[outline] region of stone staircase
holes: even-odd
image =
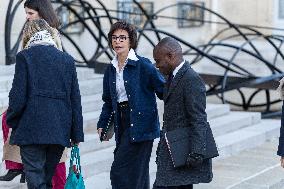
[[[82,98],[85,138],[85,142],[80,145],[82,171],[85,180],[86,188],[95,189],[111,189],[109,177],[109,173],[113,157],[113,152],[115,144],[113,139],[108,142],[100,142],[96,130],[96,126],[100,113],[102,105],[101,95],[102,89],[102,75],[95,74],[92,70],[84,68],[77,68],[77,70]],[[269,139],[278,136],[280,124],[280,120],[261,120],[259,113],[247,112],[236,112],[230,111],[229,105],[217,104],[207,104],[207,109],[208,119],[212,128],[219,150],[220,156],[213,162],[221,162],[226,158],[239,154],[243,150],[253,148],[262,144]],[[0,109],[5,110],[8,104],[8,92],[11,86],[14,70],[13,66],[0,66]],[[19,177],[10,182],[0,182],[0,189],[26,189],[26,184],[19,184]],[[154,143],[150,164],[151,184],[154,182],[156,169],[155,160],[156,156],[155,154],[158,142],[157,138]],[[163,113],[163,102],[158,100],[160,119]],[[3,142],[2,137],[0,137],[0,157],[2,157],[2,146]]]

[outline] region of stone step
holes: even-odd
[[[100,150],[115,145],[115,141],[113,139],[110,141],[101,143],[97,134],[96,131],[97,126],[96,126],[98,118],[100,114],[100,109],[99,111],[87,112],[86,111],[83,115],[84,120],[85,140],[85,142],[81,144],[82,150],[81,148],[82,153],[86,153],[87,152]],[[209,107],[213,107],[216,105],[209,105]],[[0,138],[0,142],[2,142],[2,138]],[[216,107],[222,107],[217,105]],[[0,152],[1,155],[0,156],[3,154]],[[1,150],[1,145],[0,148]]]
[[[102,97],[103,96],[99,93],[92,95],[86,95],[81,97],[82,109],[83,112],[102,111],[101,110],[103,104]]]
[[[99,91],[97,92],[101,92],[100,87],[101,89],[103,76],[102,74],[95,74],[91,69],[81,68],[77,68],[77,76],[80,84],[86,85],[91,82],[90,81],[94,80],[97,82],[94,82],[95,86],[99,88]],[[10,75],[0,75],[0,92],[8,92],[11,88],[13,80],[14,75],[12,74],[8,74]],[[98,86],[96,86],[97,84],[98,81],[101,84]],[[85,81],[89,81],[90,82],[85,82]],[[82,90],[84,90],[83,88]]]
[[[206,104],[206,108],[207,118],[209,119],[213,119],[213,118],[221,116],[229,113],[230,111],[230,106],[227,104],[216,104],[208,103]],[[163,116],[164,108],[164,104],[162,100],[159,100],[157,97],[157,104],[159,111],[159,116],[161,117]]]
[[[14,75],[15,65],[14,64],[12,65],[6,65],[8,66],[1,64],[0,67],[0,76]]]
[[[210,120],[214,118],[220,117],[221,116],[226,115],[230,113],[230,106],[227,104],[217,104],[207,103],[206,106],[206,111],[208,120]]]
[[[91,177],[86,178],[85,181],[86,187],[91,186],[95,186],[96,188],[105,189],[111,189],[110,176],[110,175],[109,171],[105,171],[103,172],[98,174]],[[155,161],[156,157],[154,156],[153,155],[150,159],[149,167],[150,179],[150,188],[152,188],[153,183],[154,183],[156,171],[156,165]]]
[[[103,82],[101,78],[96,78],[98,79],[93,79],[89,80],[79,81],[79,85],[80,91],[81,96],[90,95],[92,95],[102,93],[102,84]]]
[[[268,120],[263,120],[259,123],[248,127],[243,128],[238,130],[215,138],[218,146],[220,156],[218,158],[222,158],[230,156],[236,154],[241,151],[247,149],[252,148],[259,145],[263,143],[267,140],[274,137],[278,136],[279,134],[280,124],[281,126],[280,120],[274,120],[266,119]]]
[[[218,160],[224,159],[230,155],[236,154],[243,150],[255,147],[265,142],[266,140],[276,136],[278,136],[280,125],[280,120],[263,120],[262,122],[252,126],[245,128],[239,130],[225,135],[221,136],[215,138],[219,149],[220,157],[216,158]],[[156,169],[155,164],[155,155],[153,155],[156,150],[157,146],[157,141],[155,141],[152,154],[150,165],[152,165],[150,169],[150,174],[152,171],[152,182],[153,182]],[[109,164],[111,164],[112,158],[111,156],[109,159]],[[104,182],[98,182],[101,183],[108,183],[110,182],[105,180]],[[111,155],[107,156],[105,153],[103,157],[108,157]],[[109,186],[104,185],[107,189]],[[106,173],[99,173],[104,175]],[[97,176],[95,174],[94,178]],[[102,177],[98,175],[99,178]],[[88,179],[90,178],[86,177],[88,181]],[[101,188],[101,186],[98,187]]]
[[[97,123],[98,119],[98,117],[100,114],[103,103],[102,98],[100,93],[94,95],[82,96],[82,100],[83,112],[87,112],[89,113],[85,115],[87,121],[88,120],[92,126]],[[230,113],[229,105],[221,104],[207,104],[206,113],[207,111],[207,116],[209,120],[228,114]],[[157,103],[159,112],[160,121],[162,124],[163,110],[163,101],[157,99]],[[89,129],[86,128],[86,130],[93,130],[93,128]],[[0,97],[0,101],[1,103],[1,99]],[[256,117],[258,116],[253,116]],[[94,120],[91,119],[93,118]],[[90,124],[85,124],[88,125]]]
[[[92,78],[103,77],[103,74],[99,74],[95,73],[93,69],[86,68],[82,67],[76,67],[77,75],[78,79],[81,80],[86,80]],[[0,65],[0,80],[2,80],[2,76],[5,76],[3,77],[4,79],[6,75],[7,77],[8,78],[13,79],[13,77],[15,69],[15,65],[11,65],[7,66]]]
[[[261,172],[251,176],[248,178],[242,180],[235,184],[226,188],[230,189],[242,189],[246,188],[253,189],[284,189],[284,182],[283,173],[283,169],[280,165],[280,163],[277,163],[276,165],[269,167],[264,170],[261,171]]]
[[[96,132],[97,128],[97,124],[101,111],[99,110],[95,111],[93,111],[84,113],[83,116],[83,122],[84,132],[88,133],[92,133]]]
[[[223,136],[227,133],[235,131],[245,127],[251,126],[256,124],[260,122],[260,116],[258,113],[232,112],[231,113],[211,120],[209,120],[214,136],[217,137],[223,135]],[[97,146],[96,149],[103,149],[112,145],[116,145],[114,141],[110,141],[107,146],[103,141],[103,145],[101,145],[101,143],[98,138],[98,134],[90,135],[90,136],[94,136],[92,144],[95,146]],[[87,129],[85,126],[85,133],[95,133],[96,131],[96,122],[94,125],[92,117],[90,121],[85,121],[84,119],[84,123],[87,125]],[[97,115],[101,112],[96,111]]]
[[[101,188],[109,188],[109,172],[111,164],[113,160],[113,152],[115,143],[113,138],[110,142],[104,142],[98,145],[98,136],[95,134],[86,134],[86,142],[80,145],[81,153],[81,163],[84,177],[86,178],[86,184],[94,182],[99,183],[103,183],[104,185],[95,185]],[[232,132],[223,136],[216,137],[216,141],[219,149],[220,154],[222,157],[216,159],[220,159],[230,155],[235,154],[244,149],[250,148],[260,144],[264,142],[267,138],[271,138],[271,136],[276,136],[279,131],[280,124],[280,120],[263,120],[262,122],[249,127],[244,128],[237,131]],[[152,177],[151,181],[153,182],[155,173],[155,153],[157,146],[158,140],[155,140],[151,159],[151,166],[150,170]],[[96,181],[91,181],[94,179]]]
[[[85,141],[81,144],[80,145],[80,152],[81,154],[85,154],[91,152],[99,151],[100,150],[114,146],[115,146],[115,142],[114,138],[107,142],[101,142],[97,133],[93,134],[85,134]]]
[[[261,114],[256,112],[242,112],[234,111],[236,112],[231,112],[228,114],[214,118],[210,120],[209,121],[211,127],[214,135],[215,137],[240,129],[248,126],[253,125],[260,122],[261,120]]]
[[[224,117],[226,118],[220,120],[219,118],[212,119],[212,121],[211,125],[214,135],[217,141],[217,139],[220,134],[224,137],[226,133],[238,130],[239,129],[249,126],[254,126],[255,124],[260,122],[260,118],[258,113],[253,113],[235,112],[231,112],[230,114],[220,117],[220,118]],[[92,123],[93,119],[92,118],[88,121],[84,120],[84,122],[87,126],[91,125],[92,129],[87,130],[85,126],[86,141],[82,145],[82,153],[87,152],[104,149],[105,148],[115,145],[115,141],[113,139],[111,140],[112,141],[100,143],[98,136],[95,132],[96,132],[96,124]],[[97,110],[96,114],[97,116],[99,113]],[[220,140],[222,143],[222,138]],[[235,118],[239,118],[239,120],[237,119]],[[222,128],[224,128],[223,130],[222,132]],[[90,117],[92,116],[91,114]],[[94,133],[96,134],[91,134]]]
[[[83,82],[83,86],[81,87],[83,91],[81,95],[82,104],[83,112],[89,112],[94,111],[101,110],[103,103],[102,98],[102,94],[97,92],[98,91],[93,91],[97,88],[93,87],[92,86],[93,93],[87,89],[83,88],[89,83],[85,84]],[[208,103],[206,109],[208,119],[212,119],[229,113],[230,109],[229,105],[225,104],[212,104]],[[7,92],[0,92],[0,110],[5,109],[8,105],[8,94],[10,94],[6,91]],[[159,116],[162,117],[163,113],[163,101],[157,99],[157,103],[159,111]],[[99,84],[98,80],[97,82],[98,86]]]
[[[99,93],[95,94],[87,95],[82,95],[81,97],[82,109],[83,113],[85,112],[89,112],[101,110],[103,103],[102,99],[102,95]],[[0,114],[7,109],[9,101],[8,96],[8,92],[4,93],[0,93]]]
[[[85,95],[90,95],[100,93],[102,92],[102,82],[103,82],[101,77],[97,77],[86,80],[79,80],[79,82],[80,92],[82,96]],[[3,97],[10,91],[12,84],[12,80],[7,81],[1,80],[0,81],[0,92],[4,94],[1,95],[1,98],[3,95]],[[5,96],[8,97],[8,96],[9,95]]]
[[[101,110],[103,103],[102,99],[102,95],[99,93],[95,94],[87,95],[82,95],[81,97],[82,109],[83,113],[85,112],[89,112]],[[9,101],[8,96],[8,92],[6,93],[0,93],[0,114],[7,109],[7,108]]]
[[[220,117],[214,118],[211,120],[209,120],[212,129],[215,137],[219,136],[228,132],[234,131],[241,128],[260,122],[259,113],[231,112]],[[116,144],[113,140],[107,143],[101,143],[96,132],[98,119],[101,112],[100,109],[96,111],[86,112],[83,113],[83,124],[84,130],[86,137],[86,142],[82,144],[83,149],[83,153],[103,149]],[[214,112],[214,107],[219,108],[223,106],[213,105],[208,105],[212,111],[209,111],[208,116],[212,114],[209,112]],[[2,142],[2,137],[0,137],[0,142]],[[81,101],[85,104],[84,100]],[[94,98],[91,95],[90,98]],[[83,106],[83,110],[84,108],[86,106]],[[88,102],[88,100],[85,101]]]
[[[242,189],[246,188],[251,189],[255,188],[256,189],[284,189],[283,169],[280,165],[280,163],[278,163],[274,165],[263,170],[262,171],[242,180],[227,187],[227,189]]]
[[[87,132],[94,132],[95,129],[96,131],[96,125],[98,121],[101,111],[102,103],[104,102],[97,100],[99,101],[96,102],[101,103],[99,107],[95,108],[99,110],[84,113],[84,130]],[[207,104],[207,109],[206,107],[207,116],[210,123],[210,120],[224,115],[229,114],[229,107],[228,105],[218,104]],[[157,102],[160,121],[161,125],[162,124],[163,110],[163,102],[159,100]],[[253,118],[247,120],[254,120],[256,123],[258,115],[255,115],[258,113],[251,113],[250,116],[244,116],[247,117],[253,116]],[[238,115],[242,116],[243,114],[244,113],[240,112]],[[214,122],[213,124],[217,123],[216,121],[212,121]],[[222,122],[223,124],[223,120],[221,118]],[[99,98],[98,95],[97,98]]]
[[[276,155],[277,148],[278,144],[278,138],[274,138],[255,148],[249,149],[230,157],[223,159],[220,161],[217,160],[213,162],[214,177],[212,182],[209,184],[201,184],[196,186],[196,189],[205,189],[209,188],[216,189],[278,189],[284,189],[283,176],[283,170],[280,166],[279,156]]]
[[[279,158],[276,154],[278,139],[273,139],[275,140],[265,142],[265,143],[257,147],[242,151],[236,155],[220,159],[217,158],[213,160],[213,172],[214,176],[212,182],[208,184],[202,184],[194,185],[194,189],[205,189],[209,188],[214,189],[284,189],[283,174],[283,168],[280,167]],[[99,152],[90,153],[90,160],[97,159],[97,167],[93,167],[94,176],[84,177],[86,188],[90,188],[111,189],[109,174],[113,154],[112,153],[113,148],[105,149]],[[26,185],[21,184],[17,181],[10,182],[0,182],[0,188],[7,189],[26,189]],[[150,162],[150,172],[151,188],[155,178],[156,166],[155,161],[154,148]],[[82,165],[86,163],[85,155],[81,157]],[[84,175],[86,174],[86,166],[85,164],[82,170]],[[110,159],[110,162],[104,163],[104,159]],[[100,172],[99,169],[104,169],[105,171]]]

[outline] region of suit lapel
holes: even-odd
[[[173,79],[171,84],[169,88],[167,87],[165,87],[166,91],[165,89],[164,98],[164,102],[166,102],[169,97],[171,93],[173,93],[176,87],[180,80],[183,76],[186,71],[190,68],[189,63],[188,64],[187,60],[177,73]]]

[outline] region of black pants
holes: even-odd
[[[157,187],[157,186],[152,189],[193,189],[193,185],[187,185],[185,186],[176,186],[162,187]]]
[[[120,120],[119,136],[120,140],[116,147],[114,154],[114,160],[112,164],[110,175],[112,187],[112,189],[150,189],[149,164],[153,144],[153,140],[141,142],[134,143],[130,141],[130,112],[128,106],[118,108],[118,112],[120,116]]]
[[[26,177],[28,189],[52,189],[52,178],[54,174],[56,167],[60,160],[64,150],[64,146],[58,145],[47,144],[45,145],[42,144],[38,145],[28,145],[20,146],[20,151]]]

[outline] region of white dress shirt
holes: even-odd
[[[180,69],[183,65],[184,65],[185,61],[184,59],[183,62],[181,62],[179,66],[175,68],[173,72],[173,76],[175,77],[175,76]]]
[[[129,52],[125,62],[121,70],[119,70],[118,63],[117,55],[115,56],[111,62],[114,67],[115,67],[116,71],[116,83],[117,101],[118,103],[126,101],[128,101],[128,100],[125,88],[123,76],[123,72],[126,65],[128,61],[128,59],[134,60],[135,61],[139,60],[136,55],[134,50],[131,48]]]

